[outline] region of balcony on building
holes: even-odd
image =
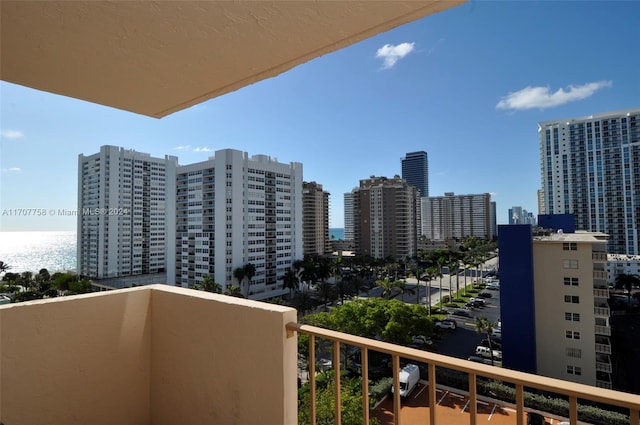
[[[599,388],[500,368],[297,323],[296,310],[287,307],[164,285],[141,287],[0,306],[0,421],[6,424],[162,424],[239,423],[298,424],[298,335],[307,334],[311,348],[321,339],[333,343],[333,364],[341,364],[334,371],[335,416],[340,417],[339,372],[343,367],[342,344],[360,347],[362,357],[373,351],[387,352],[398,370],[401,359],[420,362],[434,378],[425,382],[430,405],[437,406],[438,367],[464,372],[468,379],[468,408],[453,421],[438,408],[425,413],[425,423],[478,424],[479,406],[485,401],[476,389],[479,376],[499,380],[514,386],[517,394],[511,405],[515,424],[523,424],[526,412],[524,389],[538,389],[566,396],[570,404],[566,420],[577,424],[577,399],[606,403],[628,412],[631,424],[639,425],[640,396],[610,390],[610,362],[608,356],[599,355],[596,365]],[[402,417],[399,390],[393,400],[392,423],[399,423]],[[309,353],[310,378],[315,392],[315,352],[312,348]],[[363,409],[363,422],[368,423],[373,414],[369,409]],[[368,392],[363,392],[363,405],[368,405]],[[394,375],[394,385],[400,385],[397,371]],[[317,410],[314,402],[310,407],[312,414]],[[363,377],[363,389],[369,383]]]

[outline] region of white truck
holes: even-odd
[[[400,396],[405,399],[412,391],[416,386],[420,378],[420,372],[418,366],[414,364],[408,364],[403,368],[399,371]],[[392,393],[395,392],[395,388],[392,385]]]

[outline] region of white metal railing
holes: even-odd
[[[368,352],[371,350],[388,354],[392,356],[394,393],[393,400],[394,423],[400,425],[401,421],[400,412],[401,408],[399,384],[400,357],[428,364],[428,390],[429,424],[437,424],[436,405],[436,365],[468,374],[469,390],[469,418],[471,425],[476,425],[478,417],[477,406],[477,378],[482,377],[506,382],[514,385],[516,390],[516,425],[524,425],[524,387],[531,388],[567,396],[569,400],[569,414],[570,424],[576,425],[578,413],[578,398],[624,408],[629,410],[630,425],[640,425],[640,396],[632,394],[604,389],[595,390],[592,386],[496,367],[370,339],[299,323],[288,323],[285,328],[292,333],[297,332],[309,335],[309,351],[310,411],[311,425],[316,425],[315,344],[316,337],[333,341],[334,392],[335,398],[334,424],[341,425],[340,374],[340,367],[336,367],[341,362],[340,347],[341,342],[361,348],[361,360],[363,423],[368,424],[370,420],[368,382]],[[596,381],[603,386],[607,381]]]
[[[609,274],[605,271],[594,270],[593,273],[593,278],[596,279],[607,279],[608,275]]]
[[[595,261],[606,262],[607,260],[607,254],[604,252],[592,252],[592,260]]]
[[[611,329],[609,326],[595,325],[595,333],[599,335],[611,336]]]
[[[608,298],[609,296],[609,291],[606,289],[594,288],[593,291],[594,297],[601,298]]]
[[[610,313],[610,311],[608,307],[594,307],[594,314],[597,316],[605,317],[609,317]]]
[[[608,373],[612,373],[612,366],[611,364],[606,362],[602,362],[596,361],[596,371],[599,371]]]
[[[609,345],[596,343],[595,346],[595,351],[596,353],[607,354],[611,354],[611,346]]]

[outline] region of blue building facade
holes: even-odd
[[[419,151],[417,152],[413,152],[407,153],[404,159],[402,159],[402,178],[418,189],[420,193],[420,197],[429,197],[428,164],[428,156],[426,151]]]
[[[536,351],[535,308],[533,266],[533,244],[532,227],[528,224],[498,226],[499,237],[500,285],[500,300],[502,332],[503,367],[530,373],[536,373]]]

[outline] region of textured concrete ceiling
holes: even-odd
[[[0,4],[0,78],[5,81],[158,118],[263,79],[277,75],[297,65],[395,27],[460,4],[466,0],[360,1],[105,1],[20,1],[2,0]]]

